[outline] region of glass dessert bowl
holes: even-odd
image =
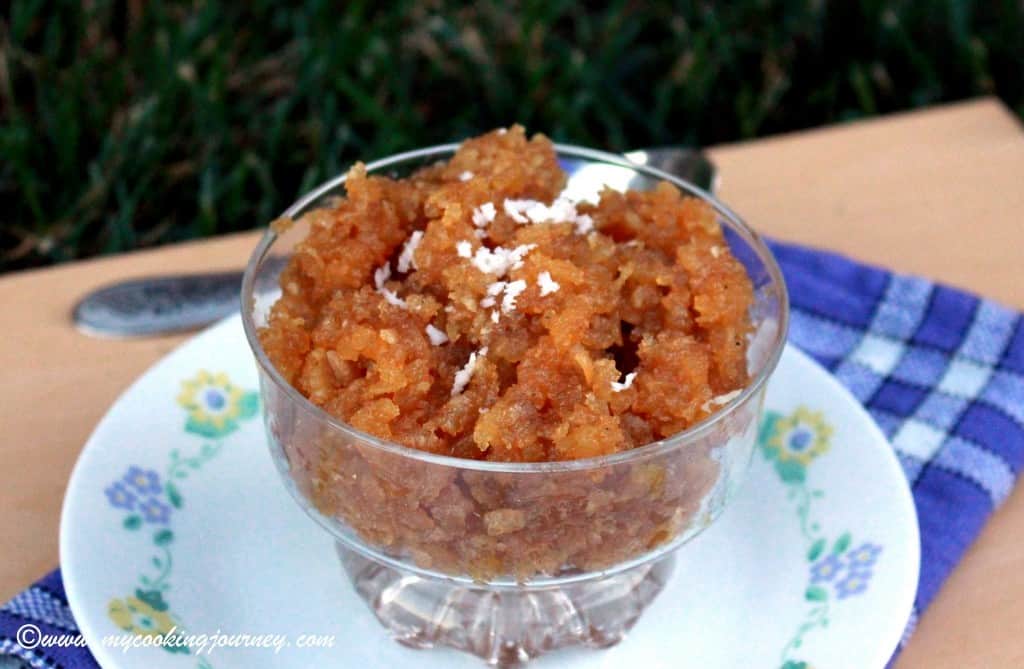
[[[335,538],[339,558],[353,586],[394,639],[418,649],[441,644],[468,651],[495,665],[519,664],[550,650],[576,645],[604,648],[621,640],[672,573],[673,552],[715,521],[737,489],[748,468],[756,438],[767,381],[779,360],[785,340],[789,304],[780,270],[764,242],[742,220],[708,193],[658,170],[631,164],[619,156],[577,147],[555,145],[559,164],[568,176],[568,188],[582,198],[603,188],[649,190],[663,180],[710,205],[733,255],[743,266],[754,289],[747,359],[748,385],[717,399],[714,413],[679,433],[640,447],[595,457],[547,462],[498,462],[448,456],[410,448],[361,431],[322,410],[291,385],[270,360],[258,336],[270,306],[280,295],[279,274],[295,248],[310,231],[303,214],[326,206],[346,193],[344,175],[322,185],[291,206],[283,216],[294,224],[271,227],[257,247],[245,272],[242,296],[242,320],[259,369],[266,428],[273,458],[285,483],[299,504]],[[366,165],[366,172],[400,178],[453,155],[459,146],[453,143],[398,155]]]

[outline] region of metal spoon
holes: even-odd
[[[75,326],[86,335],[109,338],[125,338],[160,335],[197,329],[238,311],[242,272],[229,272],[151,277],[123,281],[93,290],[74,306],[72,316]],[[629,152],[624,156],[634,163],[654,167],[677,176],[706,190],[713,191],[717,185],[715,166],[699,151],[678,147],[660,147]]]

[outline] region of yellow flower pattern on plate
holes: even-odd
[[[164,635],[172,631],[174,624],[169,614],[165,611],[158,611],[152,606],[135,597],[130,596],[123,599],[114,599],[109,602],[108,613],[112,621],[125,631],[142,636],[151,636]]]
[[[172,613],[164,594],[169,590],[173,559],[172,551],[177,537],[171,527],[175,512],[183,508],[184,496],[179,486],[220,452],[224,443],[223,438],[238,429],[240,422],[259,414],[259,393],[238,387],[224,374],[200,370],[192,378],[182,381],[176,401],[186,411],[185,431],[203,438],[197,451],[171,450],[166,468],[162,474],[151,466],[134,464],[103,491],[112,508],[126,514],[120,525],[129,532],[152,533],[152,547],[155,552],[148,562],[156,572],[139,574],[134,595],[110,599],[107,609],[108,619],[127,633],[151,639],[155,645],[172,654],[191,655],[181,623]],[[207,658],[198,658],[196,669],[213,669]]]
[[[772,423],[763,445],[767,455],[784,467],[791,463],[806,467],[815,459],[828,451],[832,434],[832,428],[825,419],[822,413],[800,406],[792,414],[779,418]]]
[[[207,437],[213,438],[225,436],[237,428],[239,420],[251,417],[257,412],[259,404],[258,395],[253,392],[248,392],[232,384],[227,375],[200,370],[194,378],[183,381],[181,391],[177,398],[178,404],[187,410],[189,415],[185,430]]]

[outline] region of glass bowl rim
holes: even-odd
[[[717,411],[689,428],[660,440],[617,453],[572,460],[533,462],[484,461],[432,453],[381,439],[341,421],[310,401],[282,377],[263,350],[252,315],[252,306],[256,272],[279,235],[269,226],[251,255],[244,272],[241,293],[241,314],[246,338],[258,364],[266,376],[296,405],[333,429],[390,454],[441,466],[480,471],[521,474],[578,471],[612,466],[656,456],[703,437],[756,394],[775,370],[785,347],[789,320],[789,299],[787,287],[780,267],[761,235],[747,225],[744,220],[712,194],[689,182],[659,169],[634,163],[622,156],[607,152],[568,144],[554,143],[558,157],[582,158],[597,163],[610,164],[670,183],[687,193],[708,202],[752,248],[776,287],[780,312],[778,325],[768,358],[751,383]],[[371,173],[406,161],[445,157],[455,152],[462,143],[448,143],[395,154],[366,164],[366,172]],[[280,217],[294,218],[310,205],[345,182],[348,170],[312,189],[287,208]]]

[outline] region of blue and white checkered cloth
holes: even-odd
[[[78,637],[80,633],[68,604],[59,568],[48,574],[5,604],[0,610],[0,669],[21,669],[26,666],[35,669],[93,669],[99,666],[86,646],[48,647],[34,647],[41,639],[41,635],[47,635],[51,638],[62,637]],[[36,629],[26,632],[26,625],[32,625]],[[20,641],[31,648],[22,647]]]
[[[777,243],[772,245],[786,277],[793,305],[790,340],[829,369],[864,404],[892,442],[913,491],[921,529],[922,553],[921,574],[914,612],[904,640],[991,513],[1007,497],[1024,462],[1024,319],[1020,314],[958,290],[853,262],[834,254]],[[76,631],[57,570],[0,608],[0,669],[18,657],[32,667],[97,667],[86,649],[66,648],[26,651],[14,639],[19,627],[28,622],[36,623],[44,633],[57,634]]]
[[[920,525],[922,555],[920,579],[914,609],[903,642],[910,636],[918,619],[991,514],[1008,496],[1024,462],[1024,321],[1021,314],[959,290],[857,263],[836,255],[790,245],[774,244],[773,249],[784,271],[793,306],[789,340],[828,368],[870,412],[892,443],[912,490]]]

